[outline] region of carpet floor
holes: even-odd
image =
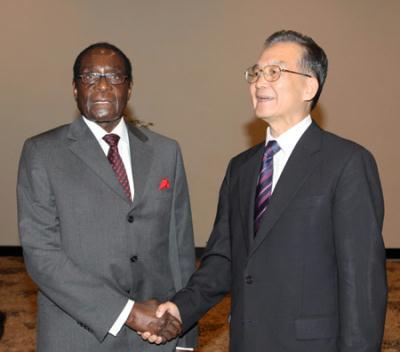
[[[0,257],[0,311],[5,312],[7,316],[4,334],[0,342],[0,352],[35,352],[35,330],[36,298],[37,288],[27,275],[22,259],[18,257]],[[227,317],[229,312],[230,298],[226,297],[221,303],[208,312],[206,316],[200,321],[200,334],[198,352],[228,352],[228,330]],[[389,300],[385,328],[385,334],[382,352],[400,352],[400,261],[388,261],[387,268],[389,287]]]

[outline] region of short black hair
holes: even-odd
[[[298,43],[304,50],[304,54],[300,63],[300,64],[305,71],[313,75],[317,78],[319,85],[318,90],[311,103],[311,110],[315,107],[319,99],[327,75],[328,65],[328,59],[323,49],[310,37],[292,30],[281,30],[270,35],[265,42],[265,47],[267,48],[277,43],[284,42]]]
[[[119,55],[122,59],[124,63],[125,69],[125,74],[127,75],[130,82],[132,81],[132,66],[130,61],[128,57],[119,48],[112,44],[105,42],[99,42],[91,45],[82,50],[76,58],[74,63],[73,70],[73,78],[75,82],[81,73],[81,63],[84,56],[89,52],[94,49],[100,48],[103,49],[107,49],[112,51]]]

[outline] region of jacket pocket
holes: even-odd
[[[335,316],[331,316],[327,317],[303,318],[295,320],[296,339],[301,340],[324,339],[337,337],[338,333],[338,318]]]
[[[327,195],[317,195],[313,196],[297,198],[293,199],[289,204],[288,209],[307,209],[315,207],[320,207],[325,204],[329,199]]]

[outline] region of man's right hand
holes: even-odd
[[[133,307],[127,320],[126,325],[137,332],[146,340],[159,344],[160,344],[173,339],[181,333],[181,322],[176,318],[165,310],[160,310],[159,314],[155,315],[159,308],[159,302],[155,300],[149,300],[151,301],[139,302],[135,302]],[[153,338],[144,338],[144,333]]]
[[[174,317],[174,318],[178,320],[181,325],[181,318],[179,310],[177,306],[173,303],[169,301],[167,302],[163,302],[165,303],[159,305],[157,311],[156,310],[156,315],[159,319],[167,314]],[[140,335],[143,339],[153,343],[159,344],[162,343],[162,336],[153,333],[149,330],[147,330]]]

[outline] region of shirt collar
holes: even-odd
[[[303,134],[311,124],[312,120],[310,115],[308,115],[295,125],[286,131],[276,138],[272,137],[270,127],[267,128],[266,137],[266,145],[269,141],[276,140],[279,145],[281,149],[285,154],[290,155],[299,140]]]
[[[103,138],[106,134],[110,134],[106,131],[96,123],[86,118],[82,115],[82,118],[95,137],[99,142],[104,142]],[[127,127],[123,117],[121,118],[119,122],[115,128],[109,133],[112,133],[117,135],[120,137],[120,141],[129,145],[129,140]]]

